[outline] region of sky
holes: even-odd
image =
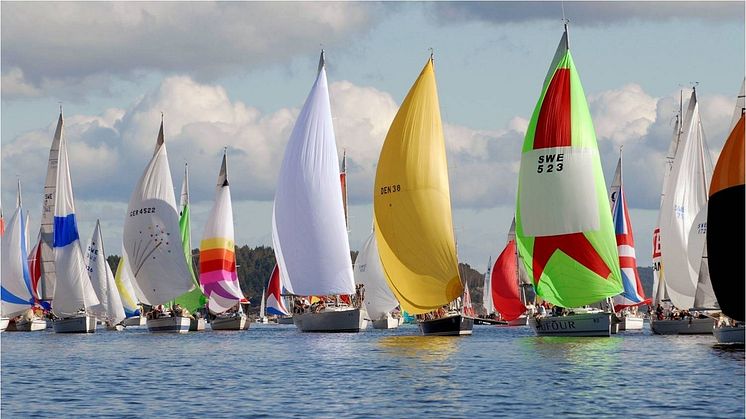
[[[37,231],[48,152],[61,104],[63,110],[81,240],[89,240],[97,218],[101,220],[107,252],[118,255],[128,200],[152,153],[163,111],[166,142],[175,188],[180,189],[185,162],[189,162],[193,245],[198,244],[214,195],[214,187],[224,146],[228,148],[237,245],[271,245],[271,208],[279,167],[293,124],[315,78],[320,48],[325,49],[334,126],[340,155],[347,152],[351,249],[359,249],[370,232],[373,180],[380,147],[400,103],[433,50],[446,145],[459,258],[481,271],[503,248],[514,211],[520,149],[548,67],[562,32],[563,9],[569,23],[570,47],[589,103],[608,186],[623,145],[624,181],[636,241],[638,266],[650,266],[652,233],[658,214],[664,161],[681,95],[687,99],[695,82],[707,141],[714,161],[721,150],[744,74],[744,2],[209,2],[1,2],[0,6],[2,203],[7,218],[14,207],[17,178],[22,181],[24,207],[31,212],[31,231]]]

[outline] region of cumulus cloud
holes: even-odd
[[[105,79],[111,75],[129,78],[146,71],[189,74],[203,81],[237,68],[246,71],[258,66],[284,62],[299,53],[317,49],[320,42],[330,46],[342,44],[354,34],[367,31],[376,20],[378,7],[374,4],[335,2],[100,2],[57,2],[41,3],[3,2],[2,7],[2,22],[3,98],[37,95],[40,90],[53,91],[64,90],[70,98],[71,85],[86,84],[89,91],[92,85],[104,90],[109,86]],[[13,81],[12,90],[6,90],[6,81]]]
[[[558,21],[562,16],[562,7],[575,26],[595,26],[633,21],[662,21],[678,19],[714,21],[743,21],[743,5],[738,2],[688,2],[616,1],[606,2],[600,1],[553,2],[437,2],[432,5],[435,15],[443,22],[459,22],[473,20],[500,23],[516,23],[539,20]]]

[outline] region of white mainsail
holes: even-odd
[[[55,292],[56,277],[55,266],[54,241],[54,228],[55,200],[57,180],[57,169],[59,157],[59,145],[63,132],[63,116],[61,111],[60,113],[49,154],[47,172],[45,181],[42,205],[40,235],[41,233],[41,261],[40,298],[47,301],[52,300]]]
[[[25,236],[24,214],[21,206],[17,206],[13,214],[6,225],[1,241],[0,258],[2,281],[0,292],[1,298],[0,311],[3,317],[14,317],[34,306],[34,298],[31,288],[31,282],[27,262],[28,255],[25,245]]]
[[[490,256],[488,263],[486,271],[484,275],[483,294],[483,299],[482,304],[485,311],[488,316],[495,311],[493,303],[491,285],[491,272],[492,262]]]
[[[292,291],[299,295],[353,294],[355,291],[339,176],[340,170],[331,113],[323,51],[322,52],[317,78],[299,115],[287,145],[279,174],[273,209],[273,243],[281,274],[290,282]]]
[[[80,243],[75,212],[74,199],[65,137],[61,136],[59,143],[59,156],[56,179],[54,213],[54,238],[53,242],[55,257],[54,269],[57,277],[54,294],[53,313],[57,316],[62,318],[76,315],[82,310],[91,311],[91,308],[100,303],[91,284]]]
[[[152,157],[131,196],[124,224],[124,235],[125,261],[129,263],[136,287],[143,295],[138,295],[143,303],[154,305],[162,304],[189,291],[194,287],[183,251],[173,186],[163,133],[163,122],[161,122],[157,143]]]
[[[705,244],[706,224],[698,226],[695,221],[702,218],[701,212],[707,207],[709,184],[713,168],[701,122],[695,89],[691,96],[686,115],[683,122],[680,140],[669,178],[666,183],[660,214],[660,233],[661,255],[664,265],[666,289],[673,304],[681,308],[689,308],[695,306],[695,296],[701,273],[708,276],[707,270],[702,271],[701,267]],[[703,283],[709,283],[709,278],[702,278]],[[690,235],[694,226],[696,234]],[[689,257],[696,254],[701,257]]]
[[[370,233],[357,257],[354,270],[356,283],[364,285],[365,295],[365,306],[370,318],[374,320],[380,319],[399,305],[388,284],[381,264],[375,235],[375,231]]]
[[[100,224],[98,219],[91,239],[87,247],[86,257],[91,283],[101,304],[96,309],[92,310],[97,317],[105,319],[112,325],[120,323],[125,318],[125,314],[121,298],[117,288],[113,274],[107,260],[107,256],[104,247]]]

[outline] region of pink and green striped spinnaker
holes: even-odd
[[[555,55],[525,136],[521,159],[516,212],[516,232],[518,247],[527,271],[532,278],[537,294],[547,301],[565,307],[576,307],[597,302],[620,293],[623,289],[620,274],[616,243],[606,189],[593,126],[581,83],[570,53],[565,32]]]

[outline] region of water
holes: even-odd
[[[713,417],[744,418],[744,351],[717,348],[713,336],[653,336],[648,329],[607,338],[537,338],[526,328],[503,328],[476,326],[472,337],[422,337],[415,325],[389,331],[368,330],[359,334],[300,334],[293,325],[252,325],[248,332],[191,332],[185,335],[154,335],[141,328],[114,333],[100,329],[93,335],[58,335],[51,332],[2,334],[2,417],[155,417],[226,417],[231,416],[280,417],[391,417],[552,416],[619,417],[626,416]]]

